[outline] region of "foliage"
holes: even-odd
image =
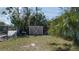
[[[0,26],[2,26],[7,25],[3,22],[0,22]]]
[[[16,7],[8,7],[7,6],[6,11],[3,12],[3,14],[8,15],[11,20],[11,23],[17,28],[19,32],[22,31],[20,32],[28,30],[28,26],[42,26],[46,27],[47,25],[47,20],[43,12],[41,12],[41,9],[36,7],[34,11],[32,11],[34,10],[28,7],[24,7],[20,8]]]
[[[5,23],[4,22],[0,22],[0,34],[6,34],[7,32],[7,27]]]
[[[55,36],[55,34],[62,37],[66,38],[70,38],[74,40],[75,41],[79,40],[78,39],[78,35],[77,35],[79,31],[78,28],[79,30],[79,20],[78,13],[79,11],[73,11],[75,10],[72,11],[73,8],[69,8],[71,9],[70,10],[66,10],[62,15],[57,17],[53,20],[52,19],[52,23],[50,23],[50,26],[53,26],[49,28],[51,29],[48,30],[53,33]],[[78,10],[79,8],[75,8],[74,9]]]

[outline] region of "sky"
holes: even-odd
[[[55,18],[57,16],[59,16],[62,12],[63,11],[59,8],[55,7],[40,7],[43,9],[41,9],[44,14],[45,14],[48,19]],[[0,21],[4,22],[8,24],[11,24],[10,20],[6,19],[7,17],[1,14],[3,10],[4,10],[6,9],[1,7],[0,10]]]
[[[59,8],[55,7],[43,7],[42,10],[46,16],[47,18],[52,19],[50,18],[55,18],[55,17],[60,15],[62,12],[63,11]]]

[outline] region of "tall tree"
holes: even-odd
[[[31,11],[34,10],[28,7],[24,7],[20,8],[16,7],[7,7],[6,10],[8,11],[5,11],[2,13],[9,16],[11,20],[11,23],[14,24],[15,27],[22,30],[23,32],[23,30],[26,31],[29,25],[30,27],[30,25],[33,26],[47,26],[47,20],[44,14],[44,13],[41,12],[40,8],[36,7],[34,11],[35,12]]]

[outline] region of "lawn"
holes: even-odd
[[[59,37],[51,36],[31,36],[27,37],[28,36],[24,37],[12,38],[11,39],[1,42],[0,43],[0,51],[54,51],[58,50],[56,51],[67,50],[71,50],[71,51],[75,50],[79,50],[78,47],[77,48],[74,44],[73,46],[73,41],[69,41]]]

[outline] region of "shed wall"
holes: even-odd
[[[43,26],[29,26],[29,34],[32,35],[42,35],[43,33]]]

